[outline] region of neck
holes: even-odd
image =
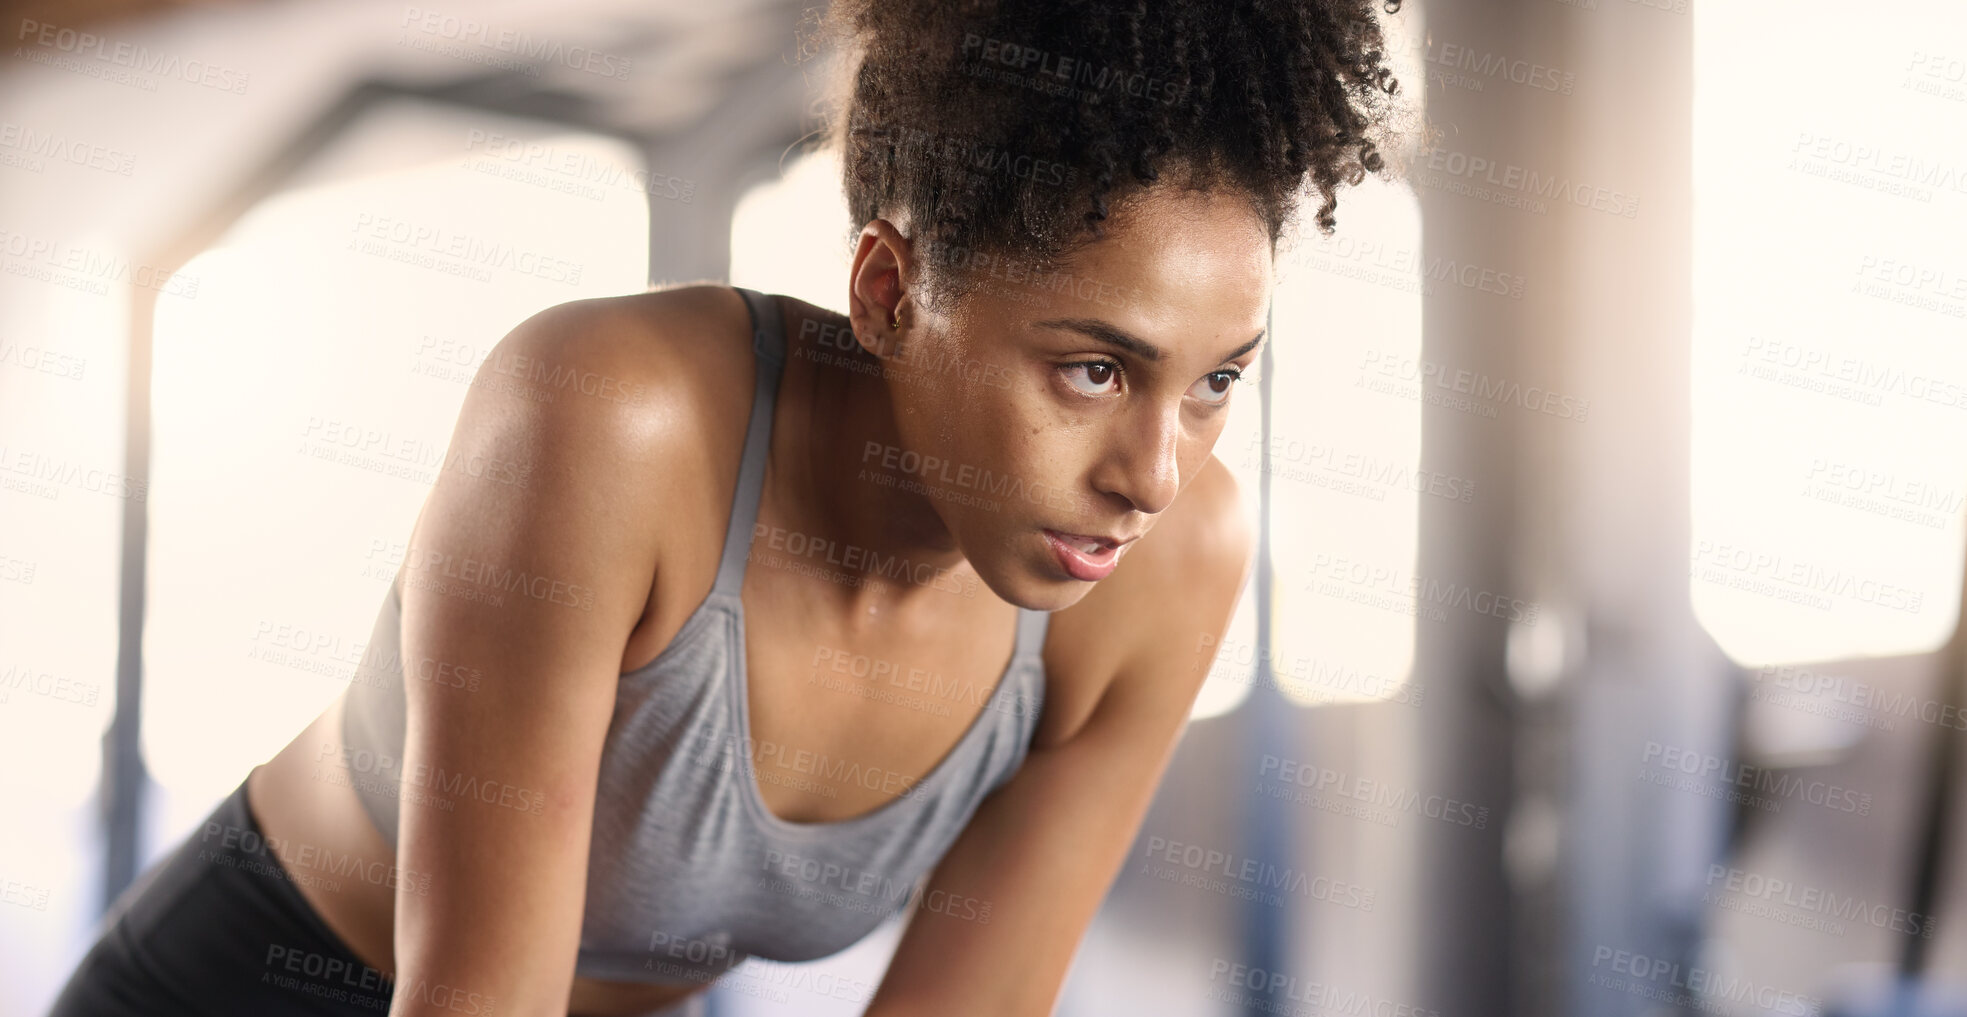
[[[793,400],[786,419],[796,422],[783,475],[777,479],[777,518],[793,520],[803,537],[829,542],[825,550],[811,552],[803,561],[855,580],[815,583],[846,613],[852,628],[889,624],[897,612],[938,611],[949,606],[953,589],[984,588],[926,495],[912,481],[916,475],[883,464],[889,453],[899,457],[902,444],[891,386],[909,383],[849,341],[821,346],[800,339],[802,322],[795,319],[788,331],[788,355],[779,398]]]

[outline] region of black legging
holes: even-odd
[[[324,922],[290,881],[295,877],[268,846],[248,806],[244,781],[166,858],[146,871],[111,907],[105,931],[80,962],[54,1004],[48,1017],[189,1017],[206,1014],[249,1017],[378,1017],[387,1013],[396,987],[380,972],[362,962]],[[424,984],[408,988],[453,1015],[505,1017],[496,1002],[439,985]],[[700,993],[646,1015],[650,1017],[698,1017],[708,1011],[708,1001]]]
[[[195,1015],[374,1017],[387,1013],[394,987],[383,974],[357,959],[289,881],[291,875],[260,838],[260,829],[248,809],[244,781],[167,858],[144,873],[114,904],[104,933],[86,954],[56,1000],[49,1017],[169,1017]],[[450,1012],[471,1015],[471,999],[448,1000]]]

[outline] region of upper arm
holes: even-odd
[[[396,1001],[392,1014],[452,1011],[425,989],[437,985],[488,999],[499,1013],[564,1013],[577,952],[599,755],[612,711],[622,653],[651,588],[656,551],[646,500],[662,479],[650,403],[663,395],[661,373],[607,301],[579,301],[543,310],[496,344],[467,395],[436,483],[417,520],[401,571],[401,650],[405,676],[444,666],[476,668],[483,679],[470,691],[437,681],[404,681],[407,712],[397,858],[403,870],[433,873],[426,895],[397,894],[395,921]],[[618,385],[555,384],[592,373]]]
[[[1118,595],[1142,610],[1112,678],[1084,723],[1060,744],[1032,749],[1017,773],[984,802],[931,877],[927,894],[981,900],[989,908],[921,909],[913,915],[868,1014],[923,1012],[1041,1017],[1050,1014],[1079,940],[1116,876],[1173,750],[1211,661],[1197,659],[1197,646],[1214,646],[1226,629],[1250,568],[1254,538],[1229,472],[1213,459],[1187,492],[1200,494],[1181,515],[1161,522],[1122,565],[1140,565],[1151,581],[1135,583]]]

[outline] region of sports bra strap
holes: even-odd
[[[754,393],[724,545],[713,590],[734,597],[739,593],[757,516],[769,451],[773,412],[785,358],[783,323],[777,302],[772,296],[747,288],[733,286],[746,303],[752,326],[752,343],[756,366]]]

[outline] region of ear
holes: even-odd
[[[899,356],[903,308],[915,276],[912,243],[887,219],[874,219],[864,226],[858,238],[849,278],[848,314],[856,340],[872,356],[884,358]]]

